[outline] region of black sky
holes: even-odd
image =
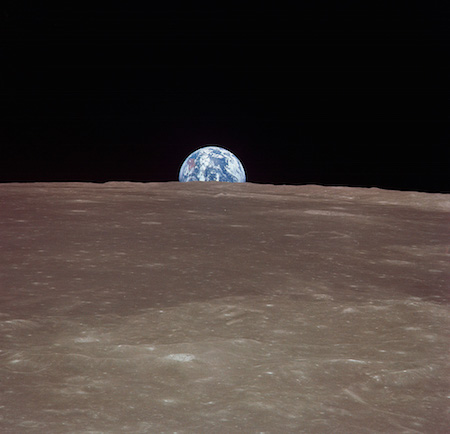
[[[105,181],[110,180],[177,181],[179,167],[190,152],[207,144],[217,144],[231,150],[243,161],[250,182],[295,184],[312,183],[436,191],[450,191],[448,182],[450,26],[448,2],[391,1],[387,7],[378,2],[277,2],[274,6],[246,7],[241,3],[196,5],[144,2],[147,6],[112,1],[103,7],[63,1],[54,9],[35,1],[26,4],[10,0],[2,9],[1,78],[1,146],[0,181],[60,181],[64,180]]]

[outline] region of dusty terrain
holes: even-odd
[[[336,187],[209,183],[58,183],[50,184],[0,184],[0,432],[5,433],[151,433],[156,432],[201,433],[282,432],[329,433],[448,433],[449,365],[449,232],[450,197],[446,195]]]

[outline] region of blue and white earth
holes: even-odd
[[[237,182],[246,182],[246,177],[244,169],[238,158],[231,152],[223,148],[216,146],[206,146],[195,151],[188,156],[182,165],[179,174],[179,182],[202,181]]]

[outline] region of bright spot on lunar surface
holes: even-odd
[[[242,164],[234,154],[223,148],[216,146],[206,146],[195,151],[188,156],[182,165],[179,174],[179,182],[202,181],[213,181],[224,182],[241,183],[246,182],[246,178],[245,171]]]
[[[285,186],[227,182],[153,183],[112,182],[104,184],[68,183],[0,184],[0,433],[331,433],[448,433],[449,368],[448,359],[450,321],[449,294],[449,195],[345,187]]]

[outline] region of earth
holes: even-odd
[[[234,154],[223,148],[216,146],[206,146],[195,151],[188,156],[182,165],[179,174],[179,182],[202,181],[237,182],[241,183],[246,181],[246,176],[242,164]]]

